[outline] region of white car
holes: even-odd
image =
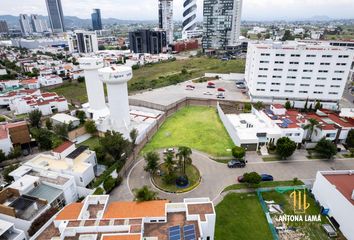
[[[211,92],[207,91],[208,92],[204,92],[203,95],[213,95]]]

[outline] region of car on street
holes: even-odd
[[[262,174],[260,175],[261,177],[261,181],[273,181],[274,179],[272,175],[266,174]]]
[[[242,84],[238,84],[235,86],[239,89],[246,89],[246,85]]]
[[[228,162],[227,165],[229,168],[244,168],[246,165],[247,164],[243,161],[236,160],[232,160]]]
[[[204,92],[203,95],[213,95],[211,92],[207,91],[208,92]]]
[[[173,148],[166,148],[163,152],[163,154],[174,153],[175,153],[175,149]]]
[[[217,91],[222,92],[224,92],[227,91],[223,88],[218,88]]]
[[[195,89],[195,86],[193,85],[187,85],[186,88],[193,89]]]
[[[225,99],[225,95],[224,92],[220,92],[216,95],[218,99]]]

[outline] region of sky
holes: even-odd
[[[310,18],[314,16],[327,16],[333,18],[354,18],[354,0],[243,0],[242,20],[292,20]],[[89,18],[93,8],[101,8],[101,13],[103,18],[113,17],[113,18],[129,20],[157,20],[157,0],[62,0],[64,15],[71,16],[76,16],[82,18]],[[0,15],[18,15],[21,13],[47,15],[45,0],[0,0]],[[174,0],[174,20],[182,20],[183,4],[183,0]],[[197,14],[198,20],[202,20],[202,12],[203,0],[197,0],[198,9]]]

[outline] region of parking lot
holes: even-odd
[[[217,99],[217,95],[218,93],[217,89],[221,88],[225,89],[225,100],[242,101],[249,101],[249,97],[245,94],[241,92],[241,89],[238,89],[234,81],[229,81],[221,80],[211,81],[215,83],[215,88],[207,88],[208,82],[198,83],[194,83],[190,80],[179,84],[157,89],[152,90],[130,96],[131,99],[136,99],[145,101],[166,106],[173,103],[186,97],[193,97],[209,99]],[[187,85],[191,85],[195,87],[193,90],[188,90]]]

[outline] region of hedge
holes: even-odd
[[[100,187],[99,187],[94,191],[93,195],[103,195],[104,194],[104,190]]]
[[[122,161],[118,161],[113,164],[102,173],[92,184],[92,188],[96,188],[102,184],[111,174],[112,172],[116,170],[118,171],[124,166],[124,162]]]

